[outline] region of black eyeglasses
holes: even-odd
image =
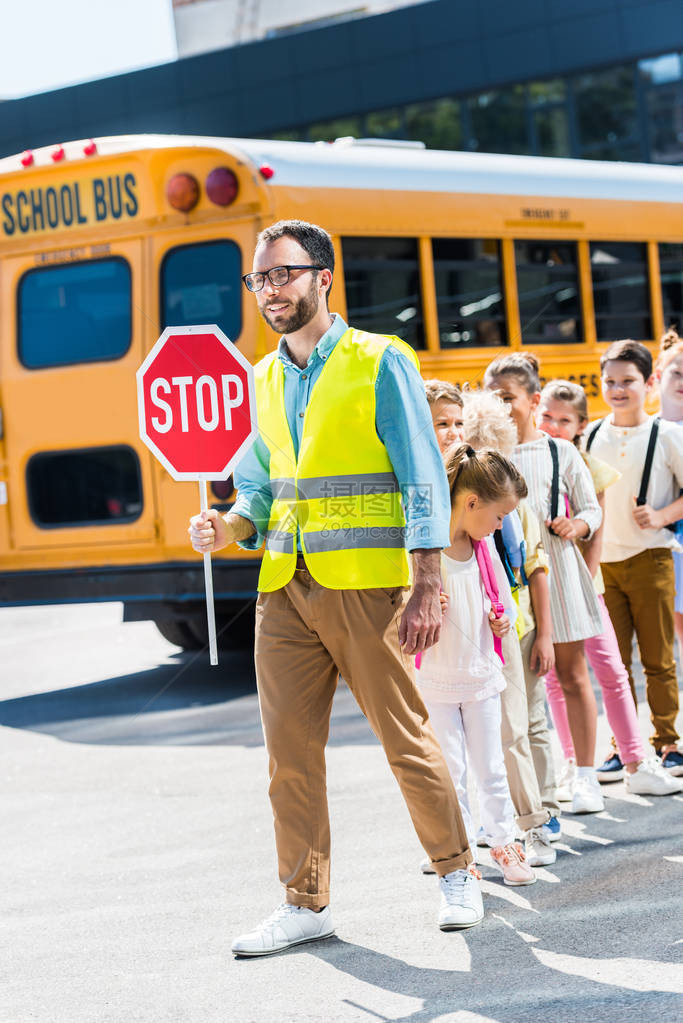
[[[255,272],[244,275],[242,279],[247,289],[251,292],[255,293],[260,291],[264,287],[266,276],[274,287],[281,287],[286,285],[290,279],[290,272],[294,270],[305,270],[318,271],[326,268],[319,265],[284,265],[271,268],[271,269],[265,272]]]

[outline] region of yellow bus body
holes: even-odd
[[[139,441],[134,373],[163,329],[160,275],[166,257],[184,248],[229,240],[239,253],[241,273],[249,271],[257,232],[275,220],[294,217],[323,224],[333,236],[338,262],[329,305],[348,317],[342,239],[412,239],[418,255],[424,349],[419,352],[423,375],[477,386],[489,361],[506,351],[524,349],[519,310],[514,245],[528,239],[575,244],[584,340],[537,347],[544,378],[571,377],[585,386],[593,414],[600,413],[599,358],[607,343],[597,341],[591,280],[590,242],[635,242],[646,245],[652,346],[665,328],[657,246],[683,241],[683,169],[433,152],[388,147],[137,136],[69,143],[63,147],[0,160],[0,604],[102,599],[124,600],[130,616],[183,621],[183,608],[195,611],[202,592],[200,566],[187,545],[187,522],[199,503],[195,484],[174,482]],[[21,354],[19,293],[41,282],[36,270],[98,263],[124,268],[130,279],[130,344],[118,357],[50,365],[51,316],[32,328],[46,365],[27,365]],[[45,454],[117,447],[133,451],[139,463],[141,507],[121,520],[48,524],[38,521],[27,490],[27,468]],[[444,238],[490,240],[498,245],[507,345],[441,349],[432,242]],[[215,556],[218,600],[233,609],[254,591],[258,556],[233,549]],[[273,348],[278,340],[257,315],[255,301],[237,284],[234,313],[240,321],[240,335],[232,338],[252,362]],[[199,201],[188,213],[173,209],[166,194],[170,180],[184,173],[199,182]],[[214,168],[228,168],[238,180],[237,196],[229,206],[216,205],[204,186]],[[202,308],[195,322],[213,322]],[[201,284],[194,290],[201,307]]]

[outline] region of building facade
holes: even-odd
[[[604,159],[683,163],[683,0],[576,0],[570,5],[554,0],[480,0],[434,0],[360,18],[340,0],[335,5],[337,22],[313,28],[293,25],[291,13],[283,15],[279,28],[263,6],[257,31],[272,36],[177,60],[170,64],[1,104],[0,155],[74,138],[148,132],[324,140],[346,135],[417,139],[437,148]],[[224,0],[197,0],[176,9],[197,8]],[[228,0],[247,5],[253,0]]]
[[[354,18],[360,18],[414,4],[416,0],[298,0],[295,10],[277,0],[173,0],[173,13],[178,53],[179,58],[192,56],[239,44],[332,25]]]

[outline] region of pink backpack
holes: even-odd
[[[504,613],[504,606],[501,602],[492,561],[486,540],[471,540],[485,591],[490,600],[496,619],[502,617]],[[500,637],[494,635],[494,650],[504,665],[505,662],[502,651],[502,641]],[[421,668],[422,652],[418,652],[415,656],[415,669]]]

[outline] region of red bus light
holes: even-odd
[[[207,195],[212,202],[220,206],[228,206],[234,202],[238,194],[239,184],[236,175],[229,169],[225,167],[216,167],[207,176],[205,184]]]
[[[188,212],[196,206],[199,200],[200,189],[198,181],[193,175],[186,173],[178,173],[171,178],[167,184],[166,193],[169,204],[175,209],[182,212]]]
[[[221,501],[226,501],[231,497],[234,491],[234,485],[232,475],[225,480],[215,480],[211,482],[211,489],[215,497]]]

